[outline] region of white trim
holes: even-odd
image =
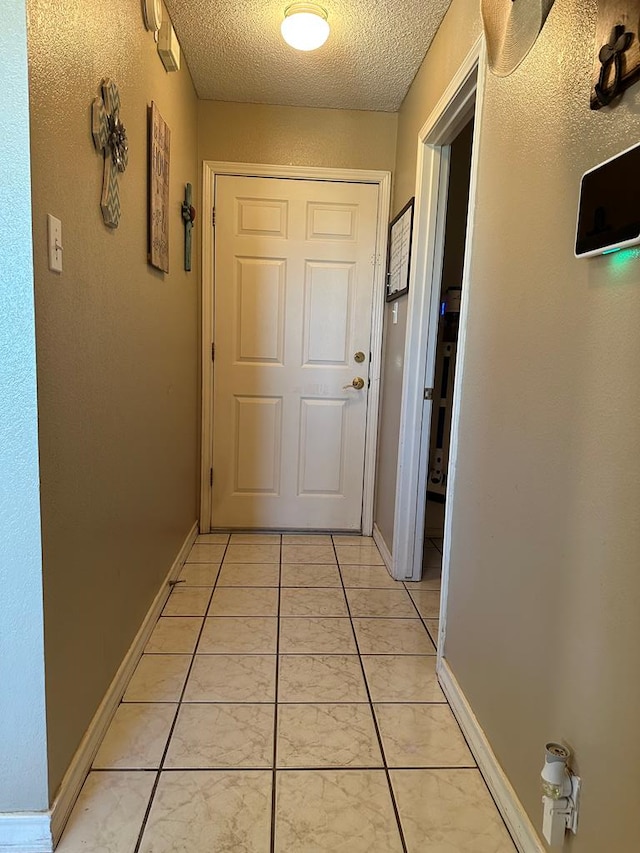
[[[368,401],[363,485],[362,536],[370,536],[373,532],[376,468],[377,455],[379,410],[381,398],[382,347],[384,314],[387,247],[391,202],[391,173],[386,171],[378,181],[379,188],[377,232],[376,240],[377,256],[374,272],[373,299],[371,333],[371,346],[370,384]]]
[[[394,524],[393,555],[394,559],[393,576],[398,579],[419,580],[421,572],[429,431],[432,403],[424,400],[424,388],[433,384],[437,338],[437,325],[444,243],[446,193],[439,192],[448,180],[448,146],[471,116],[476,101],[474,143],[478,142],[482,102],[476,100],[484,85],[485,58],[482,37],[474,45],[419,133],[417,167],[414,233],[406,333]],[[472,162],[470,194],[475,197],[478,158],[477,153]],[[474,209],[470,204],[467,234],[467,247],[474,229]],[[462,387],[462,370],[457,367],[458,387]],[[467,280],[463,282],[463,295],[468,285],[468,264],[466,264]],[[442,560],[448,560],[446,539]]]
[[[51,830],[51,817],[49,812],[27,812],[23,813],[6,813],[0,814],[0,853],[51,853],[53,849],[53,842]]]
[[[204,533],[210,531],[211,505],[211,490],[209,477],[213,456],[213,365],[211,354],[214,330],[214,315],[213,284],[215,263],[214,252],[214,236],[210,218],[214,203],[214,183],[216,175],[230,175],[376,184],[379,188],[376,245],[371,336],[371,360],[365,450],[361,531],[363,535],[371,535],[373,527],[374,499],[382,358],[382,337],[388,228],[391,199],[391,172],[295,166],[284,166],[214,161],[203,161],[203,181],[202,284],[202,378],[200,532]]]
[[[457,475],[460,417],[464,371],[466,367],[466,349],[468,325],[469,304],[473,291],[470,278],[470,269],[475,237],[475,218],[477,203],[477,180],[481,141],[481,118],[483,114],[486,71],[487,67],[486,48],[483,42],[479,63],[476,93],[476,118],[473,137],[468,212],[468,225],[466,238],[462,282],[461,308],[456,360],[456,380],[453,391],[448,470],[447,481],[447,508],[445,510],[440,610],[440,656],[444,651],[444,639],[446,635],[453,517],[451,509],[455,504],[455,497],[458,486]],[[422,543],[420,543],[420,557],[415,559],[422,559]]]
[[[519,853],[544,853],[546,849],[539,838],[531,821],[496,757],[487,738],[448,664],[446,660],[439,656],[437,667],[438,678],[444,693],[461,728],[487,785],[514,841]]]
[[[393,570],[393,557],[379,529],[377,524],[374,523],[372,533],[374,541],[387,568],[391,574]]]
[[[212,396],[213,368],[212,351],[214,320],[213,282],[214,270],[214,245],[212,219],[215,172],[206,161],[203,170],[202,199],[203,222],[201,236],[202,245],[201,282],[201,380],[202,384],[201,403],[201,466],[199,528],[201,534],[210,531],[212,493],[210,482],[210,470],[212,466],[213,450],[213,401]]]
[[[59,839],[91,766],[92,762],[155,625],[161,613],[170,592],[169,582],[177,578],[197,535],[198,526],[196,522],[191,529],[158,592],[144,620],[105,695],[84,736],[62,781],[51,808],[51,833],[57,845]],[[5,850],[0,843],[0,852]]]

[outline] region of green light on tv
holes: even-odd
[[[619,248],[614,248],[602,252],[602,255],[609,255],[621,251],[621,249]]]

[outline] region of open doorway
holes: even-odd
[[[480,37],[465,58],[419,133],[413,251],[407,317],[395,507],[392,569],[395,579],[420,582],[433,589],[432,627],[437,634],[439,662],[443,656],[452,518],[451,507],[455,502],[457,439],[470,287],[470,260],[473,254],[474,221],[487,57]],[[451,279],[445,271],[445,247],[449,207],[451,228],[458,228],[458,238],[451,237],[448,266],[457,270]],[[422,575],[424,562],[434,564],[427,567],[441,574],[441,580]],[[454,198],[453,182],[464,188],[457,204]],[[441,393],[446,366],[447,392]],[[441,451],[438,461],[431,452],[432,448]],[[445,366],[444,348],[448,344],[448,359]],[[462,216],[454,215],[457,206],[462,208]],[[441,355],[436,373],[439,340]],[[454,148],[467,151],[457,157]]]
[[[436,583],[440,580],[441,572],[450,443],[461,301],[468,215],[474,123],[473,115],[450,144],[449,171],[437,335],[426,490],[422,563],[422,578]]]

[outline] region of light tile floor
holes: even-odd
[[[515,849],[436,679],[441,541],[427,542],[424,580],[406,585],[390,579],[372,539],[350,536],[219,533],[199,537],[166,604],[102,744],[58,848],[58,853],[407,853],[514,853]]]

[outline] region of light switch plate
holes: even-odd
[[[62,228],[61,221],[48,213],[47,218],[48,242],[48,254],[49,270],[60,273],[63,271],[62,248]]]

